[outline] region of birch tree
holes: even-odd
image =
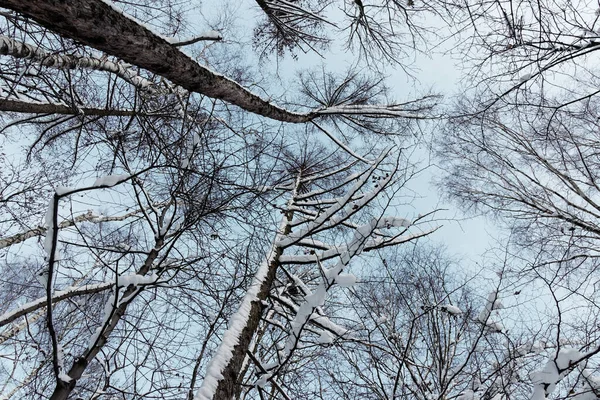
[[[163,398],[181,392],[180,382],[163,383],[179,372],[161,368],[163,358],[175,359],[178,351],[190,363],[188,343],[194,330],[204,326],[210,331],[201,340],[207,341],[214,332],[239,280],[226,281],[220,274],[244,275],[245,251],[226,250],[237,240],[241,246],[252,237],[220,239],[217,231],[227,218],[242,210],[247,219],[253,214],[247,202],[253,202],[262,178],[250,172],[252,152],[240,152],[236,157],[212,147],[228,137],[216,132],[203,132],[204,127],[194,125],[192,131],[183,130],[183,138],[155,136],[155,145],[146,147],[108,140],[93,145],[95,149],[109,155],[106,172],[123,172],[85,181],[87,162],[100,160],[95,156],[78,156],[71,176],[61,176],[75,186],[54,186],[42,225],[4,237],[2,245],[9,261],[3,268],[14,288],[4,304],[3,325],[3,344],[11,348],[34,332],[32,343],[23,346],[35,356],[25,355],[14,364],[21,369],[11,373],[6,391],[16,393],[64,398],[77,387],[76,395],[92,397],[107,393],[145,397],[161,386]],[[4,211],[14,210],[22,195],[32,196],[32,189],[9,177]],[[29,273],[17,272],[22,259],[16,249],[26,249],[31,261],[36,260],[36,237],[42,242],[45,256],[30,264]],[[17,289],[20,284],[32,288],[25,298],[34,298],[25,304]],[[59,160],[54,166],[67,169],[68,158]],[[187,329],[176,329],[187,318],[190,325]],[[145,362],[126,352],[131,347]],[[173,319],[175,309],[182,313],[178,321]],[[150,371],[155,379],[141,378]],[[152,332],[152,337],[145,337],[143,331]],[[160,132],[172,136],[174,130]],[[208,310],[222,310],[213,314]]]
[[[395,187],[401,187],[412,174],[400,162],[402,155],[390,149],[368,164],[363,172],[355,173],[358,162],[344,152],[340,163],[331,163],[333,154],[313,153],[319,162],[292,162],[291,177],[276,179],[272,190],[290,193],[290,198],[282,207],[282,221],[272,250],[255,273],[224,333],[218,329],[237,295],[236,282],[221,278],[222,274],[256,270],[249,263],[258,259],[233,250],[244,243],[241,235],[220,238],[219,222],[236,213],[231,196],[221,203],[218,187],[200,203],[189,203],[172,192],[173,200],[149,202],[162,186],[146,186],[141,179],[155,169],[164,172],[168,167],[154,165],[151,170],[133,175],[110,175],[84,187],[58,187],[51,199],[46,224],[35,231],[14,235],[4,242],[8,249],[37,235],[44,237],[47,267],[42,263],[37,277],[46,295],[10,310],[0,317],[3,326],[18,321],[3,332],[3,344],[11,349],[34,327],[39,332],[32,346],[21,347],[36,354],[30,364],[43,363],[22,379],[22,372],[13,372],[9,393],[47,393],[53,385],[52,375],[58,377],[52,398],[65,398],[70,394],[94,397],[119,394],[129,397],[149,397],[157,390],[160,398],[182,395],[182,383],[194,392],[199,367],[206,366],[206,375],[195,397],[230,396],[239,395],[243,387],[239,381],[256,377],[286,394],[287,367],[294,362],[296,352],[304,353],[302,335],[324,346],[337,335],[343,340],[347,329],[335,324],[324,314],[326,295],[333,287],[350,285],[357,278],[345,271],[360,253],[417,239],[435,229],[424,222],[427,216],[412,220],[381,216],[377,208],[367,213],[367,208]],[[122,188],[124,198],[130,184],[133,198],[140,198],[139,210],[119,215],[97,215],[87,212],[72,220],[59,221],[61,203],[68,199],[76,209],[75,195],[84,192],[88,203],[97,190]],[[208,329],[196,362],[187,355],[195,329]],[[205,353],[218,332],[223,337],[208,366]],[[185,363],[185,368],[160,366],[161,356]],[[247,188],[232,196],[253,202],[259,199]],[[273,337],[285,338],[286,346],[278,351]],[[144,361],[119,349],[132,347]],[[169,332],[184,323],[193,325],[174,334]],[[26,370],[29,358],[24,354],[18,367]],[[350,238],[339,243],[340,231],[348,230]],[[68,284],[72,285],[56,292],[47,288]],[[112,207],[126,207],[129,203],[121,200]],[[144,380],[145,371],[152,371],[153,379]],[[326,245],[327,236],[339,240]],[[50,343],[43,343],[47,327]],[[144,331],[152,332],[152,338],[145,338]],[[215,316],[206,309],[219,309]],[[143,229],[150,232],[144,241]],[[251,209],[241,204],[245,214]],[[82,267],[86,260],[94,265]],[[213,208],[219,203],[226,209]],[[271,232],[257,227],[257,232]],[[200,306],[197,312],[188,307]]]
[[[530,388],[518,375],[524,372],[527,352],[519,355],[515,350],[521,340],[501,324],[505,317],[501,298],[506,296],[501,280],[492,283],[492,292],[482,296],[481,287],[489,285],[475,277],[468,278],[443,249],[419,244],[415,246],[380,251],[375,261],[378,265],[352,295],[356,301],[354,309],[360,323],[355,335],[356,341],[342,350],[346,360],[336,367],[330,377],[336,390],[346,399],[361,397],[377,399],[390,398],[406,399],[453,398],[468,399],[479,398],[498,399],[519,398]],[[345,385],[342,376],[353,381],[354,385]]]

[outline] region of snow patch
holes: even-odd
[[[96,179],[93,185],[93,187],[112,187],[125,181],[128,180],[131,176],[127,174],[123,174],[121,175],[111,175],[103,177]]]
[[[58,378],[62,381],[66,383],[68,383],[73,380],[72,379],[69,375],[64,372],[61,372],[58,376]]]
[[[329,344],[333,343],[334,339],[333,335],[330,332],[326,331],[322,331],[318,339],[318,343],[323,344]]]
[[[562,348],[559,352],[555,362],[557,366],[560,370],[564,370],[568,368],[573,364],[580,360],[584,355],[579,351],[574,348]]]
[[[344,287],[352,287],[357,282],[357,278],[355,275],[348,273],[340,273],[335,279],[335,281],[339,286]]]
[[[261,375],[259,379],[256,381],[255,386],[262,388],[263,388],[271,377],[272,375],[267,373],[262,375]]]
[[[152,274],[148,275],[133,274],[123,275],[119,276],[118,280],[119,286],[126,287],[130,285],[137,286],[150,284],[154,283],[158,280],[158,276],[153,272]]]
[[[446,312],[452,315],[459,315],[463,314],[463,311],[459,308],[455,306],[451,305],[443,305],[439,307],[442,311],[446,311]]]
[[[63,196],[75,190],[74,188],[65,186],[57,186],[55,189],[56,194],[59,196]]]
[[[520,82],[525,82],[530,79],[531,79],[533,75],[531,74],[524,74],[526,75],[522,75],[519,79]]]

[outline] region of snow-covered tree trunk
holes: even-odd
[[[299,173],[291,190],[290,199],[286,208],[283,212],[283,216],[271,248],[264,263],[260,265],[237,311],[230,319],[228,328],[224,334],[220,345],[207,368],[204,380],[195,397],[196,400],[222,399],[230,399],[240,395],[241,388],[239,378],[253,337],[259,326],[264,307],[263,303],[267,298],[273,285],[283,252],[283,248],[280,244],[280,240],[291,232],[291,223],[295,212],[291,208],[301,182],[301,173]]]
[[[115,295],[110,298],[105,307],[105,320],[101,326],[97,329],[96,333],[90,340],[88,349],[75,360],[68,372],[61,376],[57,380],[56,388],[50,397],[51,400],[66,400],[75,387],[78,379],[80,379],[90,363],[102,349],[109,337],[125,314],[128,306],[135,297],[143,290],[143,286],[138,285],[134,279],[132,284],[126,285],[126,288],[119,297],[119,291],[115,290]],[[164,243],[164,237],[160,236],[156,238],[155,246],[149,253],[143,264],[136,273],[137,277],[144,279],[159,255],[159,252]]]

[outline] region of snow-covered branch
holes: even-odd
[[[0,54],[19,58],[30,59],[42,66],[61,69],[59,68],[72,69],[79,68],[109,72],[116,75],[137,88],[148,92],[154,94],[159,92],[154,83],[143,77],[129,68],[132,68],[122,63],[96,58],[79,56],[54,54],[49,53],[38,47],[25,43],[20,42],[4,35],[0,35]]]
[[[177,47],[183,46],[187,46],[201,41],[220,41],[223,39],[220,33],[215,31],[208,31],[195,36],[190,38],[182,39],[170,38],[166,38],[168,42]]]
[[[72,219],[67,219],[58,224],[58,229],[63,229],[74,226],[81,222],[91,222],[95,223],[108,222],[122,221],[139,214],[139,210],[130,212],[119,216],[111,216],[97,215],[90,210],[86,213],[78,216]],[[27,231],[12,235],[8,237],[0,239],[0,250],[15,244],[21,243],[31,238],[44,235],[47,231],[47,227],[41,225]]]
[[[484,307],[479,314],[477,318],[478,322],[483,324],[493,332],[500,332],[504,329],[501,323],[494,321],[490,319],[493,310],[496,310],[504,308],[502,304],[498,298],[498,292],[491,292],[488,296]]]
[[[534,386],[534,388],[531,396],[531,400],[546,400],[554,391],[557,385],[563,378],[577,367],[583,364],[591,357],[600,353],[600,347],[596,346],[591,351],[583,352],[571,347],[564,347],[558,350],[554,356],[548,360],[543,368],[530,374],[530,378]],[[588,370],[586,373],[589,386],[595,386],[599,390],[598,380],[593,378]],[[585,367],[581,369],[585,372]]]
[[[328,260],[339,256],[348,251],[347,245],[342,245],[338,246],[333,246],[317,254],[291,255],[283,255],[280,260],[282,264],[309,264]],[[429,235],[436,231],[440,227],[436,227],[420,232],[413,233],[405,235],[401,235],[391,238],[386,239],[378,236],[370,239],[366,242],[362,251],[366,252],[390,246],[394,246],[421,238]],[[299,243],[305,247],[313,247],[309,241],[304,240]],[[316,248],[322,248],[322,246],[315,245]]]
[[[66,289],[54,292],[52,298],[52,303],[54,303],[74,297],[89,294],[98,293],[109,289],[114,286],[114,282],[106,282],[98,284],[93,284],[67,288]],[[22,305],[15,309],[0,315],[0,328],[27,314],[42,308],[48,304],[45,296]]]
[[[86,350],[80,356],[76,358],[68,372],[62,373],[52,396],[53,399],[66,399],[74,387],[75,382],[80,379],[89,364],[101,350],[125,313],[128,306],[143,289],[146,285],[155,284],[159,279],[155,272],[150,273],[151,268],[158,257],[160,250],[164,244],[164,237],[158,236],[155,240],[155,245],[149,252],[142,265],[135,274],[124,275],[118,276],[115,283],[119,286],[113,286],[115,290],[105,304],[103,320],[100,325],[91,336]],[[121,295],[120,287],[125,289]]]
[[[378,117],[407,118],[405,119],[433,119],[438,117],[428,114],[420,112],[415,112],[408,110],[401,106],[390,104],[392,105],[341,105],[323,108],[314,112],[317,115],[356,115]]]
[[[376,190],[364,195],[358,203],[350,205],[349,202],[364,185],[390,152],[392,148],[388,148],[379,156],[367,170],[357,177],[353,175],[351,179],[356,179],[355,184],[344,195],[337,199],[336,203],[331,205],[322,213],[300,230],[296,232],[292,233],[281,239],[278,245],[285,248],[290,246],[302,239],[319,231],[332,224],[336,225],[363,205],[366,204],[376,196],[386,185],[392,178],[393,174],[389,174],[379,186]],[[346,208],[348,208],[345,217],[333,220],[334,215]]]

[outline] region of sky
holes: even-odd
[[[475,263],[486,250],[496,242],[494,238],[499,236],[499,231],[490,221],[483,217],[466,216],[452,203],[443,199],[442,195],[432,182],[441,177],[442,172],[435,163],[425,145],[415,153],[415,161],[421,161],[421,165],[433,164],[411,182],[410,187],[419,197],[414,206],[414,214],[423,214],[434,209],[445,209],[438,214],[442,228],[429,238],[434,242],[447,247],[450,254]],[[400,67],[386,66],[382,73],[388,77],[387,82],[393,98],[400,100],[412,99],[429,92],[443,95],[442,105],[450,104],[454,95],[459,92],[461,72],[459,55],[450,53],[459,37],[443,42],[438,42],[434,49],[426,54],[416,53],[414,59],[402,60],[409,65],[411,77]],[[314,53],[303,54],[299,53],[297,59],[288,56],[281,59],[272,58],[259,63],[264,74],[269,70],[280,77],[284,85],[287,80],[293,80],[299,71],[314,68],[320,68],[324,65],[327,71],[344,71],[355,63],[355,57],[339,44],[323,54],[324,58]],[[250,2],[247,9],[240,7],[236,14],[242,27],[245,22],[250,27],[260,15],[261,11],[257,9],[254,2]],[[432,25],[442,26],[442,21],[431,21]],[[431,134],[435,135],[442,132],[434,129]],[[223,34],[227,41],[227,32]]]

